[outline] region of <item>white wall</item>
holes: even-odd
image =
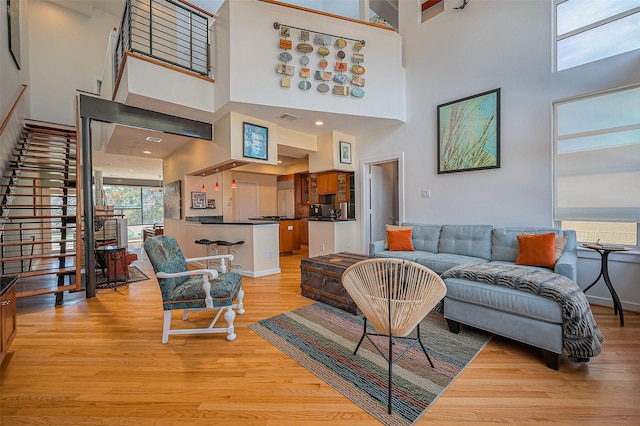
[[[103,78],[104,54],[108,46],[110,30],[120,25],[119,18],[96,9],[94,9],[92,18],[48,2],[32,0],[29,4],[30,72],[31,118],[75,126],[75,112],[74,99],[77,89],[96,93],[96,81]]]
[[[552,102],[557,99],[640,82],[639,51],[558,73],[552,73],[552,2],[548,0],[474,0],[463,10],[452,10],[460,1],[447,0],[443,13],[422,24],[418,22],[418,2],[399,2],[405,66],[407,71],[407,123],[389,131],[357,137],[358,150],[357,158],[371,158],[401,151],[405,153],[405,217],[400,220],[429,223],[470,223],[509,226],[523,225],[552,226]],[[501,88],[501,167],[497,169],[437,175],[437,105],[496,88]],[[612,266],[612,278],[628,308],[640,310],[640,289],[634,279],[640,272],[637,257],[635,263],[617,262]],[[579,261],[579,283],[584,289],[595,277],[599,269],[599,261],[585,258]],[[602,283],[592,292],[606,301],[608,292]],[[420,198],[420,190],[431,189],[431,198]]]
[[[348,114],[355,114],[404,121],[405,115],[404,71],[401,58],[402,40],[397,33],[366,25],[339,20],[290,8],[260,2],[246,1],[230,1],[222,6],[214,26],[215,60],[214,66],[216,85],[224,86],[220,92],[216,89],[215,105],[216,111],[229,101]],[[295,66],[295,75],[291,77],[292,88],[280,88],[281,75],[276,73],[278,55],[282,50],[278,48],[279,32],[273,28],[274,22],[309,29],[313,35],[313,31],[339,35],[357,40],[364,39],[367,45],[360,51],[365,55],[365,96],[359,99],[352,96],[340,96],[329,93],[321,93],[316,90],[317,81],[311,78],[313,86],[308,92],[298,88],[300,66],[295,46],[299,41],[299,30],[292,30],[293,59],[289,64]],[[311,70],[315,69],[314,63],[320,59],[315,50],[309,55]],[[353,50],[353,41],[348,41],[348,45],[344,50],[349,60]],[[326,57],[330,64],[334,63],[336,47],[331,46],[332,54]]]
[[[21,2],[20,23],[21,71],[17,67],[9,50],[7,15],[7,2],[3,0],[0,4],[0,126],[7,117],[25,85],[29,85],[29,54],[29,43],[26,14],[28,1]],[[30,88],[27,88],[11,118],[0,137],[0,166],[3,171],[13,155],[13,149],[22,128],[22,119],[30,115],[29,111],[30,107],[29,96]]]

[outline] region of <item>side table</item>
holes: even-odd
[[[103,284],[97,284],[95,289],[107,289],[114,288],[116,291],[119,286],[128,286],[128,272],[126,262],[126,254],[127,246],[106,245],[97,247],[95,250],[98,256],[102,258],[107,270],[105,278],[106,282]],[[118,261],[123,265],[124,281],[119,283],[118,279]]]
[[[611,282],[608,270],[608,257],[610,253],[631,250],[627,247],[596,244],[582,244],[581,246],[595,251],[599,253],[601,257],[601,267],[600,272],[596,279],[587,287],[582,291],[585,293],[599,281],[600,277],[602,277],[612,297],[614,306],[614,315],[619,313],[620,319],[620,326],[624,326],[624,316],[620,300]]]

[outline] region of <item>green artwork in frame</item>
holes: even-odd
[[[443,104],[438,105],[438,174],[496,168],[500,168],[500,88]]]

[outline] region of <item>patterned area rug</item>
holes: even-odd
[[[391,415],[387,414],[387,388],[388,364],[366,338],[355,356],[353,352],[362,334],[362,318],[322,303],[316,303],[311,305],[252,324],[248,327],[316,375],[385,425],[408,425],[414,423],[424,412],[444,391],[490,340],[491,334],[464,328],[457,335],[450,332],[441,314],[433,312],[421,323],[422,340],[436,368],[431,368],[419,345],[406,352],[393,366],[393,410]],[[377,344],[386,354],[386,339],[382,338]],[[405,345],[398,341],[394,346],[394,352],[399,353]]]
[[[149,280],[150,278],[134,265],[129,265],[129,283],[140,281]],[[96,285],[103,285],[107,282],[101,270],[96,270]],[[85,276],[82,272],[82,279],[83,283],[82,286],[82,290],[86,289],[85,284]],[[71,275],[73,276],[69,276],[69,284],[75,283],[75,276]]]

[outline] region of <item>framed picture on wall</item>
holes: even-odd
[[[206,208],[206,193],[204,192],[191,192],[191,207],[194,208],[202,208],[202,209]]]
[[[19,0],[7,0],[8,28],[8,37],[9,49],[14,61],[16,64],[18,69],[21,70],[21,57],[20,34],[20,4]]]
[[[500,88],[443,104],[437,106],[438,134],[438,174],[496,168],[500,167]]]
[[[352,163],[351,154],[351,143],[343,141],[340,141],[339,148],[340,146],[340,163],[350,164]]]
[[[243,157],[252,158],[264,160],[268,160],[268,128],[244,122],[243,125]]]

